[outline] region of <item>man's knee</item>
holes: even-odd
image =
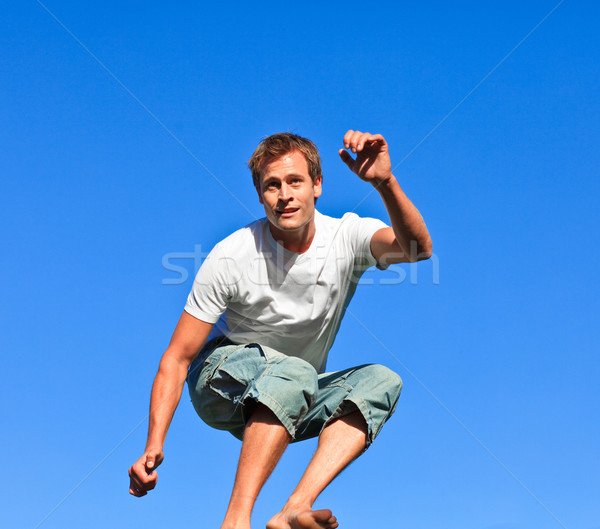
[[[370,365],[361,366],[356,374],[360,382],[354,382],[354,387],[358,396],[377,408],[390,414],[394,412],[401,392],[403,383],[401,377],[396,373],[390,369],[382,365],[376,364],[368,364]]]
[[[360,367],[360,377],[361,383],[357,384],[355,398],[361,411],[365,410],[363,414],[367,420],[369,431],[367,447],[371,444],[379,433],[384,424],[395,411],[402,387],[402,381],[399,375],[385,366],[376,363]]]
[[[365,375],[370,385],[384,389],[393,393],[400,393],[403,385],[401,377],[396,373],[387,367],[379,364],[370,364],[363,367]]]

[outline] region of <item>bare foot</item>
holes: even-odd
[[[285,507],[282,511],[273,517],[266,525],[266,529],[336,529],[339,525],[336,520],[331,511],[326,509],[313,511],[309,509]]]

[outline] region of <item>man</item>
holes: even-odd
[[[316,212],[315,204],[323,189],[319,153],[311,141],[292,134],[276,134],[263,140],[249,162],[260,203],[264,206],[266,217],[247,226],[221,241],[206,259],[198,273],[184,311],[161,361],[152,389],[148,438],[144,455],[129,469],[131,494],[141,497],[156,486],[156,469],[163,461],[163,444],[186,379],[194,407],[203,420],[215,428],[227,430],[243,441],[232,495],[221,529],[250,529],[250,515],[258,494],[289,443],[318,436],[318,447],[301,480],[281,511],[268,522],[267,529],[335,529],[339,525],[329,509],[312,511],[312,504],[325,487],[370,445],[395,408],[402,384],[399,376],[383,366],[367,365],[324,374],[327,355],[361,273],[372,264],[382,268],[392,263],[417,261],[431,256],[431,239],[421,216],[392,175],[388,146],[383,136],[349,130],[342,144],[357,157],[340,148],[339,155],[351,170],[378,190],[389,214],[392,227],[374,219],[362,219],[350,213],[337,220]]]

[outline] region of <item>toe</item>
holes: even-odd
[[[331,510],[325,509],[320,509],[322,510],[318,510],[311,512],[317,521],[328,523],[331,518],[333,517],[332,512]]]

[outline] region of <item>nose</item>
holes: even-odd
[[[287,201],[291,199],[291,190],[289,186],[285,183],[282,183],[279,192],[279,199],[283,201]]]

